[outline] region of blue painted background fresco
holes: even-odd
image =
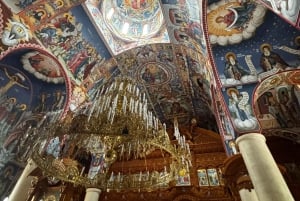
[[[106,46],[103,41],[98,34],[94,26],[89,19],[82,6],[77,6],[71,10],[72,13],[75,17],[76,18],[76,22],[83,24],[82,33],[83,36],[85,40],[86,40],[96,48],[98,53],[104,58],[107,59],[111,58],[111,56]]]
[[[288,64],[292,66],[296,66],[300,64],[299,58],[295,55],[291,54],[277,48],[284,45],[296,49],[297,47],[294,41],[297,36],[300,36],[300,32],[295,28],[287,23],[277,16],[271,12],[268,12],[266,15],[265,22],[258,28],[254,37],[249,40],[245,40],[239,44],[226,46],[227,47],[220,46],[216,46],[212,48],[215,61],[219,74],[223,74],[224,69],[225,65],[225,57],[226,53],[230,51],[234,52],[237,56],[238,61],[242,66],[247,68],[244,58],[245,55],[252,55],[252,61],[258,73],[262,72],[262,69],[259,64],[261,55],[260,49],[260,45],[264,43],[268,43],[272,45],[273,51],[279,54]],[[273,31],[272,27],[277,28]]]

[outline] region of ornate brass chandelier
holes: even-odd
[[[40,133],[32,153],[32,158],[43,171],[46,175],[53,176],[61,180],[88,187],[95,187],[104,190],[112,190],[123,191],[127,190],[150,191],[160,188],[165,188],[169,186],[170,182],[174,181],[179,172],[183,170],[188,171],[191,165],[189,145],[185,141],[185,137],[180,135],[177,120],[174,121],[175,130],[174,134],[177,140],[175,142],[171,142],[167,133],[165,124],[162,124],[156,116],[148,108],[148,104],[145,93],[141,92],[136,83],[131,78],[117,77],[112,83],[103,86],[95,91],[94,96],[89,104],[85,105],[73,113],[69,113],[63,120],[57,120],[50,117],[44,118],[38,126],[28,132]],[[113,172],[111,169],[112,164],[118,161],[124,162],[133,160],[144,159],[152,152],[157,149],[169,153],[168,166],[164,166],[164,169],[150,170],[146,164],[144,168],[138,172]]]

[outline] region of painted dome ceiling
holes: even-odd
[[[118,0],[114,1],[104,0],[102,3],[101,9],[105,23],[109,27],[110,31],[114,32],[115,36],[122,38],[129,41],[136,41],[140,39],[144,39],[149,38],[157,33],[161,29],[164,22],[162,11],[160,5],[158,1],[126,1]]]
[[[191,0],[178,1],[162,0],[111,0],[86,0],[69,4],[63,1],[43,5],[43,1],[39,1],[12,3],[8,1],[3,1],[6,6],[10,7],[13,13],[19,13],[7,21],[7,26],[4,30],[2,41],[4,45],[11,46],[34,38],[33,43],[37,43],[56,57],[64,73],[59,72],[51,60],[44,59],[45,55],[35,50],[25,52],[19,59],[25,73],[34,75],[35,79],[53,86],[64,84],[64,78],[69,78],[74,92],[66,107],[76,108],[91,96],[94,89],[103,84],[115,76],[124,75],[134,77],[148,96],[153,109],[162,121],[170,121],[174,116],[182,118],[182,122],[188,123],[191,118],[196,118],[204,127],[210,121],[214,122],[212,100],[219,81],[225,87],[257,82],[256,70],[253,66],[250,70],[251,74],[238,80],[226,79],[221,72],[220,77],[214,78],[215,62],[221,62],[210,57],[232,51],[230,45],[239,44],[252,38],[265,19],[266,8],[262,5],[251,2],[212,0],[206,4]],[[36,69],[31,59],[40,56],[39,66],[52,66],[46,69]],[[181,110],[179,114],[174,114],[171,107],[179,103]],[[214,55],[209,52],[207,41],[213,45]],[[16,35],[16,30],[21,28],[25,35]],[[3,61],[8,65],[13,62],[6,57]],[[47,11],[47,17],[38,16]],[[76,96],[77,92],[81,98],[78,103]],[[14,40],[10,39],[14,35]]]
[[[169,43],[169,38],[166,27],[162,9],[160,2],[155,0],[133,1],[117,0],[113,1],[105,0],[100,3],[95,4],[93,1],[86,1],[85,5],[90,17],[96,24],[98,29],[102,34],[112,53],[117,54],[137,46],[154,43]]]

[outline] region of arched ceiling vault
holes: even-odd
[[[213,77],[213,71],[208,58],[204,32],[205,26],[202,22],[202,4],[197,1],[159,1],[155,0],[129,1],[118,0],[110,1],[96,1],[88,0],[78,5],[79,1],[70,7],[70,12],[63,8],[69,5],[60,7],[49,2],[45,6],[41,0],[26,4],[25,2],[13,5],[8,1],[4,1],[5,5],[12,8],[12,12],[19,13],[7,23],[12,24],[6,29],[10,33],[14,24],[25,24],[22,28],[27,35],[19,37],[18,41],[11,41],[9,37],[2,40],[8,46],[15,42],[30,40],[44,46],[62,65],[62,71],[66,74],[65,79],[69,79],[73,84],[73,97],[65,104],[66,110],[70,106],[74,109],[84,101],[74,103],[76,94],[83,90],[87,98],[92,95],[94,89],[116,76],[129,76],[134,78],[147,95],[152,108],[160,119],[166,123],[172,123],[172,118],[177,117],[182,124],[189,124],[192,118],[196,118],[201,126],[217,130],[213,114],[211,87],[215,84]],[[53,69],[44,67],[42,72],[33,67],[31,62],[35,52],[31,51],[21,56],[25,63],[29,63],[29,68],[23,70],[37,75],[41,82],[49,80],[59,80]],[[48,18],[36,16],[48,11]],[[49,7],[53,8],[57,6],[59,12],[54,14]],[[47,71],[51,71],[55,78],[50,78]],[[31,12],[34,8],[39,9],[36,14]],[[4,60],[6,64],[13,63],[8,59]]]
[[[288,0],[275,5],[270,5],[270,1],[234,0],[85,0],[0,0],[0,130],[0,170],[17,155],[24,161],[28,152],[16,153],[20,143],[32,139],[20,132],[19,125],[37,124],[43,116],[37,115],[25,121],[30,114],[75,110],[86,104],[90,104],[97,88],[112,81],[116,76],[128,76],[134,79],[141,90],[146,93],[149,105],[159,119],[171,130],[174,117],[178,118],[179,128],[183,125],[191,129],[191,136],[186,137],[192,144],[202,140],[202,135],[195,136],[192,131],[202,127],[219,133],[228,156],[239,153],[234,140],[242,134],[259,132],[268,136],[280,136],[299,143],[300,129],[300,61],[299,54],[300,44],[299,19],[300,1]],[[179,199],[193,199],[188,196]]]
[[[171,125],[173,118],[177,117],[180,124],[191,124],[191,120],[195,118],[198,126],[220,132],[229,155],[233,153],[232,145],[235,138],[242,133],[259,132],[266,128],[259,117],[254,92],[259,82],[286,70],[297,70],[298,64],[297,52],[299,35],[295,22],[290,25],[280,18],[285,16],[267,11],[268,6],[252,1],[241,1],[211,0],[205,1],[183,0],[142,0],[138,1],[116,0],[87,0],[27,1],[19,1],[1,0],[1,16],[4,20],[1,24],[1,64],[12,67],[9,75],[16,73],[15,68],[37,86],[32,95],[32,101],[27,108],[45,111],[51,111],[59,105],[59,109],[72,110],[90,101],[96,88],[118,76],[129,76],[135,79],[141,90],[145,91],[151,107],[161,121]],[[288,66],[280,69],[275,68],[269,71],[260,61],[263,45],[282,55]],[[16,85],[6,95],[17,99],[21,103],[22,92],[26,89]],[[238,68],[239,73],[235,74],[228,70],[230,56],[245,69]],[[7,82],[8,78],[2,70],[2,86]],[[232,98],[232,93],[237,93],[238,99]],[[273,32],[273,25],[280,28]],[[12,51],[18,46],[18,51]],[[237,111],[232,111],[234,105]]]

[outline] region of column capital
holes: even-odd
[[[88,188],[87,187],[86,192],[94,192],[101,193],[101,190],[97,188]]]
[[[261,140],[265,142],[266,140],[265,136],[263,134],[259,133],[249,133],[239,136],[236,140],[237,145],[238,144],[242,141],[247,140]]]
[[[23,196],[27,194],[29,189],[31,186],[32,176],[30,176],[31,172],[35,170],[37,167],[37,166],[34,161],[30,158],[29,158],[25,167],[14,188],[12,191],[9,196],[9,200],[12,201],[22,201],[27,199],[27,196]]]
[[[37,166],[33,159],[31,158],[30,157],[27,161],[27,163],[28,165],[33,167],[37,167]]]
[[[237,188],[239,192],[241,189],[245,189],[250,191],[254,188],[251,180],[249,176],[248,175],[244,175],[240,177],[239,177],[237,181]]]
[[[99,199],[99,195],[100,197],[101,190],[97,188],[87,188],[86,191],[86,193],[84,201],[98,201]]]

